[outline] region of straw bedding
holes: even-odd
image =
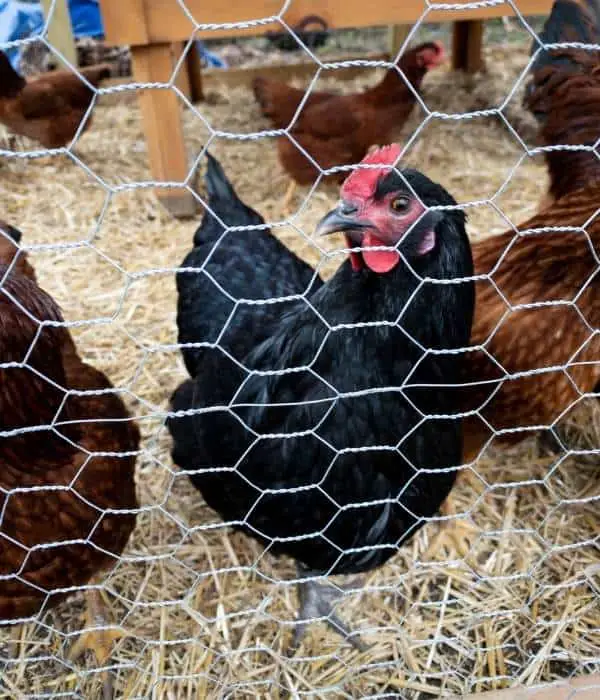
[[[254,543],[224,527],[170,462],[168,434],[162,425],[168,397],[185,374],[176,347],[174,270],[190,246],[196,222],[174,220],[160,207],[151,189],[105,189],[150,179],[137,102],[111,97],[95,111],[95,124],[76,147],[77,156],[95,177],[66,156],[4,160],[0,168],[3,216],[22,229],[42,284],[61,304],[85,359],[101,367],[124,391],[141,424],[144,440],[136,478],[143,511],[124,557],[105,580],[112,620],[126,631],[112,658],[117,696],[126,698],[381,697],[429,698],[564,677],[598,667],[600,575],[594,497],[598,495],[597,465],[590,459],[544,456],[533,439],[512,450],[491,448],[477,463],[478,475],[455,490],[455,503],[473,525],[469,556],[442,546],[430,561],[423,554],[441,529],[435,522],[426,527],[388,564],[347,595],[339,612],[374,645],[361,656],[319,624],[314,624],[297,656],[285,658],[295,612],[295,590],[285,583],[294,573],[291,561],[275,560]],[[441,182],[462,202],[486,200],[507,184],[495,201],[505,216],[486,203],[469,209],[469,232],[474,238],[499,232],[533,214],[546,182],[542,160],[523,158],[523,148],[498,116],[479,117],[462,120],[433,118],[414,141],[407,160]],[[0,660],[7,662],[0,678],[0,697],[36,696],[99,698],[101,678],[90,658],[68,660],[68,651],[82,628],[82,597],[77,595],[54,612],[20,630],[15,654],[8,630],[0,635]],[[488,49],[488,73],[471,79],[437,70],[425,82],[424,98],[430,110],[457,114],[501,104],[526,62],[525,51]],[[278,165],[273,141],[217,139],[210,145],[243,198],[271,221],[278,221],[287,180]],[[276,229],[286,244],[329,274],[342,258],[328,257],[309,238],[316,221],[336,200],[336,191],[322,182],[304,204],[308,190],[300,190],[294,203],[301,208],[293,223]],[[266,127],[247,89],[214,89],[197,109],[215,129],[248,134]],[[582,447],[597,446],[599,415],[593,404],[579,410],[565,428]],[[209,130],[189,111],[184,118],[188,151],[196,156],[209,137]],[[516,94],[507,110],[508,118],[530,144],[534,132]],[[370,72],[362,80],[340,86],[331,78],[324,84],[349,91],[374,79]],[[410,137],[423,117],[417,112],[400,137]]]

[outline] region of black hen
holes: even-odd
[[[193,378],[183,383],[171,397],[174,412],[198,409],[194,415],[171,416],[167,424],[174,439],[173,460],[186,471],[207,502],[224,520],[271,547],[270,552],[294,557],[302,577],[363,572],[382,564],[396,552],[400,544],[435,514],[453,485],[461,458],[462,441],[455,397],[441,385],[458,381],[460,365],[458,354],[425,352],[428,347],[440,351],[468,346],[474,303],[473,282],[447,284],[448,280],[472,276],[471,254],[461,211],[425,211],[414,192],[426,206],[456,204],[443,189],[415,171],[405,171],[402,177],[389,169],[400,151],[392,146],[373,153],[364,161],[388,166],[357,171],[342,188],[343,203],[319,224],[321,234],[344,230],[350,245],[377,246],[399,243],[399,252],[364,249],[362,254],[354,252],[329,282],[316,286],[313,272],[282,246],[266,231],[228,231],[210,260],[233,296],[255,299],[302,292],[314,282],[305,299],[296,300],[283,312],[275,305],[252,305],[232,316],[233,302],[223,296],[201,272],[180,274],[180,340],[215,342],[185,359]],[[344,635],[350,634],[333,614],[330,589],[313,581],[302,582],[300,620],[319,615]],[[223,184],[210,192],[210,207],[223,212],[225,190],[229,197],[227,224],[263,221],[238,201],[231,188]],[[205,260],[222,232],[206,221],[196,235],[195,265]],[[383,213],[405,225],[411,216],[414,224],[407,235],[385,227]],[[297,626],[297,644],[305,625]],[[420,278],[444,280],[442,284]]]

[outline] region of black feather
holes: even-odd
[[[220,346],[241,360],[259,340],[268,337],[281,316],[296,305],[297,301],[270,302],[275,299],[304,294],[310,289],[315,290],[322,282],[313,269],[293,254],[277,239],[272,235],[262,216],[240,200],[217,160],[209,155],[206,179],[209,207],[215,216],[207,210],[194,238],[194,247],[184,260],[181,267],[194,269],[177,273],[179,343],[214,343],[220,338]],[[192,377],[206,350],[201,348],[183,349],[184,362]],[[235,303],[239,298],[258,302],[269,300],[268,304]],[[227,226],[247,226],[248,230],[228,230]]]
[[[13,68],[7,55],[2,51],[0,51],[0,98],[13,98],[19,95],[27,83],[25,79]]]
[[[5,234],[9,237],[16,243],[20,243],[22,238],[22,233],[20,230],[13,226],[4,222],[0,222],[0,231]]]

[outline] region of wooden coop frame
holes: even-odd
[[[41,0],[41,6],[46,20],[50,19],[48,29],[48,40],[65,58],[67,62],[76,67],[78,64],[76,47],[69,12],[67,0],[55,0],[54,10],[51,16],[49,16],[52,9],[52,4],[53,0]]]
[[[186,0],[186,6],[193,17],[203,24],[238,24],[225,30],[195,32],[195,26],[181,6],[174,1],[168,3],[164,0],[100,0],[107,44],[129,45],[131,49],[133,77],[136,82],[168,82],[185,43],[194,35],[199,38],[261,34],[281,26],[276,23],[240,28],[240,23],[258,18],[272,17],[280,13],[283,6],[282,0],[247,0],[243,3],[211,2],[204,0]],[[319,14],[332,29],[375,26],[391,26],[392,49],[399,49],[409,27],[422,16],[426,8],[424,0],[294,0],[285,15],[286,23],[294,25],[307,15]],[[186,180],[190,167],[184,143],[179,98],[173,90],[149,90],[141,90],[139,97],[152,177],[157,182],[182,183]],[[452,58],[454,68],[476,72],[482,65],[483,20],[514,14],[509,3],[475,9],[436,10],[427,14],[427,22],[453,22]],[[188,189],[172,187],[157,189],[157,195],[164,206],[176,217],[188,217],[196,214],[197,202]],[[202,99],[202,81],[197,54],[189,50],[186,61],[187,72],[178,76],[177,86],[193,100]],[[517,0],[518,9],[524,15],[540,15],[549,13],[553,0]]]

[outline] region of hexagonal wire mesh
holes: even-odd
[[[596,268],[595,136],[577,140],[576,128],[593,130],[593,86],[581,94],[562,86],[563,94],[581,96],[563,143],[542,134],[543,147],[533,146],[525,132],[531,125],[520,99],[533,60],[524,39],[542,41],[511,0],[517,40],[487,51],[488,72],[473,80],[434,70],[420,90],[408,87],[417,104],[402,133],[400,167],[415,166],[448,189],[467,212],[475,260],[477,305],[472,347],[461,354],[493,388],[475,407],[455,413],[464,418],[466,469],[450,495],[457,515],[423,515],[425,497],[410,502],[418,521],[395,533],[394,556],[359,577],[327,576],[340,598],[337,614],[368,643],[358,650],[322,623],[334,613],[312,606],[314,622],[293,655],[289,647],[296,624],[296,574],[290,558],[270,556],[312,536],[306,561],[327,544],[364,562],[379,550],[374,535],[395,517],[408,487],[428,469],[413,461],[411,475],[382,498],[364,504],[344,457],[358,454],[360,468],[374,474],[364,456],[387,450],[399,455],[413,432],[445,411],[421,412],[418,422],[400,423],[397,443],[384,445],[368,419],[363,434],[349,411],[342,445],[330,443],[323,428],[327,416],[351,397],[366,396],[375,412],[386,391],[349,364],[319,373],[318,357],[327,351],[327,339],[351,328],[401,328],[404,308],[394,317],[334,323],[308,283],[294,289],[285,255],[281,267],[282,294],[267,294],[278,282],[257,277],[259,296],[235,294],[227,286],[243,263],[262,264],[261,250],[241,243],[274,235],[329,281],[348,254],[343,241],[326,245],[311,235],[321,217],[335,206],[339,190],[324,178],[341,168],[323,169],[297,128],[319,81],[333,91],[357,92],[373,82],[371,74],[341,86],[335,70],[350,67],[395,69],[395,63],[365,60],[327,61],[301,41],[285,19],[289,1],[276,16],[239,24],[241,28],[278,22],[316,66],[290,124],[274,130],[259,112],[247,88],[212,87],[205,103],[192,104],[175,82],[185,51],[168,84],[135,84],[98,88],[73,139],[66,147],[46,151],[27,141],[20,150],[2,149],[5,218],[24,232],[21,240],[7,224],[0,239],[2,328],[0,450],[3,501],[0,553],[1,697],[98,697],[112,683],[116,697],[434,697],[569,678],[598,670],[600,641],[597,519],[597,432],[594,279]],[[191,183],[211,150],[243,199],[269,222],[252,227],[238,210],[228,210],[225,228],[239,239],[221,238],[232,265],[209,269],[215,253],[179,264],[192,247],[194,225],[170,219],[154,198],[135,94],[140,89],[172,89],[183,103],[186,142],[195,152],[186,186],[217,218],[225,218]],[[173,411],[168,398],[187,376],[177,338],[175,273],[183,269],[206,282],[226,314],[215,337],[195,337],[188,349],[220,348],[233,363],[208,373],[199,366],[205,406]],[[240,326],[240,308],[259,320],[245,326],[244,343],[269,345],[294,314],[304,313],[302,327],[314,330],[309,359],[265,370],[235,356],[229,331]],[[188,429],[212,447],[193,446],[215,461],[195,466],[213,479],[210,498],[232,516],[221,519],[173,462],[167,417],[205,416],[217,407],[217,422]],[[305,407],[316,401],[312,381],[328,383],[327,412],[313,425],[295,430],[277,414],[264,424],[243,407],[243,388],[254,380],[265,393],[259,408],[287,401]],[[319,172],[302,193],[297,211],[280,213],[285,178],[279,176],[274,139],[288,138]],[[336,543],[331,526],[342,513],[349,532],[366,504],[378,514],[349,552]],[[287,525],[294,508],[276,496],[312,490],[304,512],[313,529]],[[494,1],[426,6],[401,51],[423,30],[431,12],[502,4]],[[277,448],[260,454],[266,476],[251,472],[249,454],[265,441]],[[533,220],[550,174],[556,203]],[[176,3],[199,32],[239,27],[202,24],[181,0]],[[282,310],[264,338],[256,339],[257,327],[280,303]],[[243,377],[230,398],[218,395],[219,388],[240,369]],[[249,508],[231,477],[236,472],[255,492]],[[334,558],[316,574],[356,573]],[[406,403],[414,367],[392,389]],[[327,443],[329,459],[305,463],[321,453],[299,436]],[[32,280],[25,252],[43,289],[61,306],[63,316]],[[241,424],[251,436],[231,459]],[[257,517],[262,498],[274,498],[267,520]],[[300,480],[278,481],[287,464],[298,470]],[[271,533],[259,542],[230,526]],[[343,473],[332,487],[325,479],[341,461]],[[76,358],[64,329],[73,337],[86,366]],[[451,449],[442,472],[456,475]],[[200,318],[206,303],[198,296],[191,308]],[[393,402],[377,415],[388,426]],[[552,175],[569,173],[561,191]],[[134,459],[138,503],[132,495]],[[94,126],[79,140],[94,111]],[[568,45],[591,50],[585,39]],[[428,445],[414,454],[428,460]],[[287,358],[284,342],[275,359]],[[105,373],[114,390],[90,366]],[[444,496],[434,494],[436,511]],[[420,276],[414,294],[427,282]]]

